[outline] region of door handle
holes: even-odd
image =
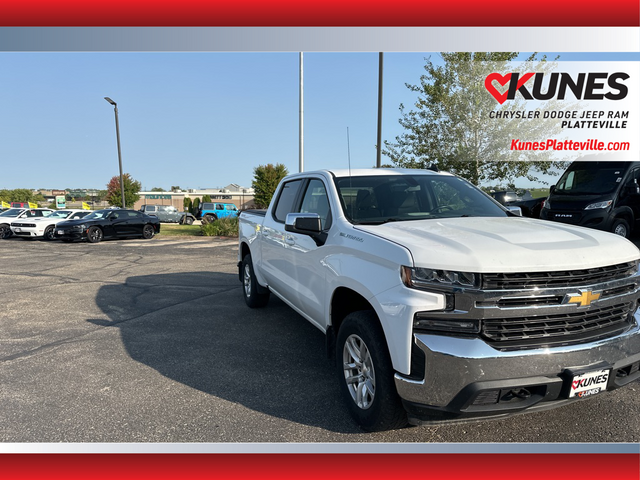
[[[287,235],[285,239],[285,242],[289,245],[295,245],[295,238],[293,236]]]

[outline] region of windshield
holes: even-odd
[[[7,210],[1,213],[0,212],[0,216],[16,216],[20,214],[20,213],[24,211],[24,209],[15,208],[11,208]]]
[[[611,193],[615,191],[621,183],[626,172],[631,162],[611,162],[589,161],[587,162],[574,162],[561,177],[555,188],[554,193],[559,194],[590,195],[598,195]]]
[[[48,218],[53,219],[63,219],[68,217],[72,212],[70,211],[53,211],[48,217]]]
[[[84,217],[83,219],[87,220],[102,219],[107,217],[112,210],[106,209],[104,210],[98,210],[91,213]]]
[[[479,216],[484,217],[508,217],[507,213],[485,194],[469,183],[455,176],[441,175],[404,175],[394,175],[343,177],[336,179],[336,184],[345,215],[353,224],[380,224],[392,221],[399,221]]]

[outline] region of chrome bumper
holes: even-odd
[[[400,396],[404,401],[455,413],[465,413],[459,409],[464,402],[460,398],[464,393],[478,391],[469,387],[486,385],[490,388],[509,388],[527,384],[549,384],[548,392],[538,401],[545,402],[564,399],[561,393],[566,372],[592,369],[602,365],[613,368],[607,390],[622,386],[640,376],[640,371],[624,378],[616,376],[616,371],[640,361],[640,315],[638,309],[634,314],[636,323],[623,333],[613,337],[584,344],[560,347],[513,351],[498,351],[479,338],[470,339],[419,333],[414,334],[415,345],[425,354],[425,374],[423,380],[415,380],[399,374],[395,374],[395,385]],[[520,409],[531,407],[530,402],[521,404]],[[500,408],[496,406],[493,412],[498,412]]]

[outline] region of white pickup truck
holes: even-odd
[[[375,431],[422,423],[507,415],[556,407],[629,384],[640,377],[640,334],[638,306],[640,294],[639,251],[631,242],[614,234],[514,215],[477,188],[456,176],[425,170],[368,170],[307,172],[289,176],[282,180],[267,211],[248,211],[240,214],[239,275],[248,307],[265,307],[271,292],[326,334],[328,355],[334,358],[342,391],[352,416],[365,430]]]

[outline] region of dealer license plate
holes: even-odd
[[[569,398],[576,397],[583,398],[597,394],[605,390],[609,379],[610,369],[605,369],[601,370],[593,371],[574,376],[572,380],[569,396]]]

